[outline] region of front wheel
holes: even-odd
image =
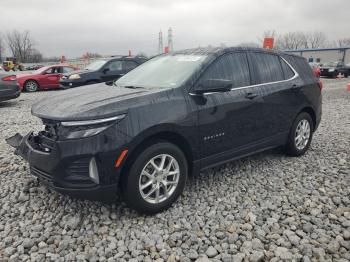
[[[166,142],[159,142],[148,147],[136,156],[130,165],[129,171],[122,179],[122,195],[126,203],[131,207],[140,213],[151,214],[160,212],[170,207],[173,202],[175,202],[184,189],[187,178],[188,167],[187,166],[187,161],[182,151],[176,145]]]

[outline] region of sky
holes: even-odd
[[[20,31],[29,30],[32,37],[35,41],[36,48],[42,52],[44,56],[53,56],[80,57],[86,52],[100,53],[104,55],[121,54],[127,54],[129,49],[134,54],[142,52],[148,55],[156,54],[158,49],[158,33],[162,29],[164,46],[167,42],[167,31],[170,26],[173,30],[173,41],[175,50],[203,46],[224,44],[229,47],[242,43],[257,42],[265,30],[274,30],[278,33],[284,33],[292,31],[323,31],[327,36],[329,40],[335,40],[339,38],[350,37],[350,7],[349,0],[241,0],[102,0],[0,0],[0,32],[3,36],[7,32],[15,29]]]

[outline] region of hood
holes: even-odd
[[[69,75],[77,74],[82,75],[87,73],[96,72],[93,70],[82,69],[78,70],[75,70],[68,73],[65,73],[64,76],[71,76]]]
[[[120,114],[126,113],[128,109],[136,104],[144,102],[147,103],[146,99],[139,99],[139,98],[151,93],[160,91],[159,90],[151,91],[152,90],[137,88],[138,89],[123,88],[114,86],[110,86],[103,84],[97,84],[79,87],[62,91],[57,91],[58,94],[44,99],[32,107],[32,114],[40,118],[50,120],[63,121],[90,120],[110,117]]]

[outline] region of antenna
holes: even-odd
[[[163,52],[163,40],[162,31],[159,32],[158,48],[158,54],[162,54]]]

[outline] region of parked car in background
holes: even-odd
[[[27,65],[26,70],[30,71],[35,70],[37,70],[45,66],[43,65],[30,65],[32,66],[28,66]]]
[[[64,74],[60,80],[60,84],[61,84],[63,88],[68,88],[104,82],[111,83],[119,78],[131,70],[135,68],[146,61],[148,60],[144,57],[121,57],[112,57],[99,59],[95,61],[90,64],[83,70],[76,71]]]
[[[320,65],[316,63],[309,63],[309,64],[311,67],[315,76],[315,77],[320,78],[321,74]]]
[[[335,78],[340,74],[344,76],[346,78],[349,76],[350,72],[350,67],[344,65],[344,63],[340,61],[341,62],[329,62],[324,64],[320,67],[321,75],[322,76],[330,77]]]
[[[32,107],[32,114],[42,119],[45,129],[36,134],[30,132],[23,137],[19,134],[7,139],[8,143],[16,148],[16,152],[29,162],[31,174],[48,186],[60,192],[83,198],[113,200],[119,190],[127,204],[142,213],[156,213],[168,208],[179,196],[184,189],[188,174],[281,145],[290,156],[301,156],[308,150],[314,133],[320,123],[322,108],[321,88],[305,58],[281,52],[250,48],[198,48],[158,56],[136,68],[121,78],[112,86],[102,84],[69,90],[41,101]]]
[[[47,89],[56,89],[60,88],[59,80],[64,73],[68,73],[77,70],[78,68],[70,65],[58,64],[59,65],[46,66],[32,72],[17,75],[17,80],[19,85],[21,89],[30,92],[34,92],[38,90]]]
[[[3,101],[13,99],[19,97],[20,95],[21,90],[20,89],[17,82],[16,75],[14,74],[2,72],[0,72],[0,102]]]

